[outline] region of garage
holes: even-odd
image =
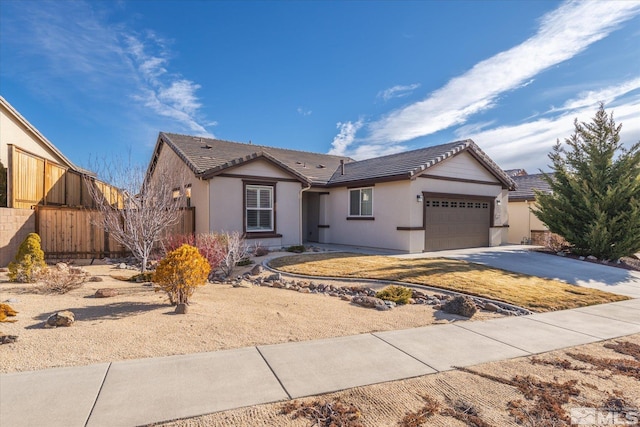
[[[425,251],[432,251],[463,248],[489,246],[489,233],[492,202],[491,198],[479,198],[459,196],[435,197],[426,196],[424,201],[425,235]]]

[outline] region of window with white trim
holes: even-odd
[[[349,190],[349,199],[350,203],[349,208],[349,216],[353,216],[368,217],[373,216],[373,187],[363,188]]]
[[[274,231],[273,187],[260,185],[246,185],[245,190],[245,203],[246,209],[245,216],[246,232],[263,232]]]

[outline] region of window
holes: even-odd
[[[349,190],[350,203],[349,212],[350,216],[373,216],[373,188],[363,188],[361,189],[357,189]]]
[[[251,232],[263,232],[274,231],[273,187],[272,186],[254,185],[246,185],[245,190],[246,222],[246,231]]]

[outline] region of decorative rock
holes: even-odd
[[[251,287],[251,282],[250,282],[246,280],[242,279],[237,281],[236,281],[231,285],[235,288],[241,287],[243,288],[247,288]]]
[[[10,298],[4,301],[6,303],[12,304],[19,303],[19,300],[16,298]]]
[[[17,342],[18,336],[14,335],[0,335],[0,344],[9,344]]]
[[[352,302],[350,301],[352,301],[352,297],[351,297],[347,295],[343,295],[339,298],[341,298],[341,300],[346,301]]]
[[[72,325],[75,321],[74,315],[71,311],[63,311],[53,314],[46,320],[45,325],[46,328],[54,328],[59,326],[63,326],[67,327]]]
[[[120,263],[117,268],[120,269],[127,269],[127,265],[124,263]]]
[[[282,288],[285,286],[280,282],[278,281],[274,281],[271,286],[275,288]]]
[[[385,304],[381,305],[375,306],[376,310],[381,311],[386,311],[391,309],[391,307]]]
[[[457,296],[446,303],[442,306],[442,310],[446,312],[451,314],[455,314],[470,318],[477,312],[477,308],[473,301],[470,297],[464,296]]]
[[[590,255],[585,258],[592,261],[598,260],[597,259],[597,257],[593,256],[594,255]]]
[[[559,251],[558,253],[557,251],[557,255],[560,256],[565,257],[566,255],[563,251]]]
[[[580,256],[579,259],[579,260],[584,261],[585,259],[585,257],[584,256]]]
[[[106,288],[100,288],[102,289],[98,289],[94,295],[95,298],[103,298],[114,297],[120,294],[118,292],[116,289]]]
[[[422,292],[417,290],[412,290],[412,298],[416,299],[419,298],[423,298],[426,296],[425,293]]]
[[[88,282],[102,282],[103,280],[103,278],[99,276],[91,276],[88,280]]]
[[[484,304],[484,310],[492,312],[498,312],[498,311],[500,308],[496,305],[490,302],[486,302],[488,303]]]
[[[312,292],[308,289],[310,288],[300,288],[299,287],[298,292],[303,293],[309,293]]]
[[[385,301],[378,298],[366,296],[357,296],[352,298],[352,303],[368,308],[375,308],[379,306],[386,306]]]
[[[267,277],[266,280],[271,281],[281,281],[282,279],[281,275],[280,273],[276,273]]]
[[[187,314],[188,310],[188,305],[184,303],[181,303],[176,305],[175,312],[177,314]]]
[[[262,265],[260,264],[256,264],[250,271],[250,275],[255,276],[256,276],[263,272],[264,269]]]

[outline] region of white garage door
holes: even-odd
[[[433,198],[427,197],[425,201],[425,251],[452,249],[489,246],[490,209],[489,201],[485,200],[456,198]]]

